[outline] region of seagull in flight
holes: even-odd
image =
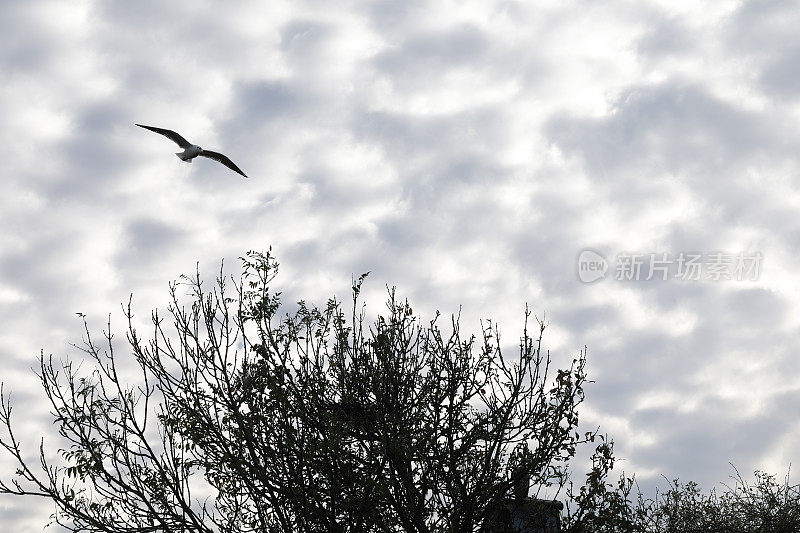
[[[177,144],[184,150],[175,154],[182,160],[190,162],[196,157],[201,156],[206,157],[221,163],[246,178],[249,177],[226,156],[220,153],[202,149],[200,146],[192,144],[176,132],[171,130],[139,124],[134,124],[140,127],[165,136]]]

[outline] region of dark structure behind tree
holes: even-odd
[[[496,509],[496,513],[487,523],[482,532],[489,533],[561,533],[561,512],[564,507],[560,501],[528,498],[514,498],[503,501]]]

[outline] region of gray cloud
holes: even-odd
[[[800,76],[797,75],[796,68],[800,61],[800,46],[786,51],[780,56],[771,61],[764,69],[761,76],[761,81],[765,88],[775,95],[781,97],[789,99],[797,98],[800,94]]]
[[[685,176],[697,186],[715,180],[730,180],[730,171],[738,167],[746,160],[775,154],[786,155],[781,132],[757,114],[745,111],[710,95],[702,87],[669,83],[656,86],[634,87],[625,91],[618,99],[611,114],[600,119],[571,119],[567,117],[556,118],[548,126],[549,136],[559,145],[568,150],[579,150],[593,172],[613,178],[615,174],[624,174],[632,182],[636,176],[628,173],[651,173],[667,171]]]
[[[472,25],[464,25],[445,32],[431,32],[412,35],[407,39],[379,54],[372,60],[379,73],[387,73],[397,80],[418,83],[437,78],[444,71],[466,67],[471,68],[484,61],[491,42],[482,31]]]

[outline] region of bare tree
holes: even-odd
[[[353,282],[352,309],[333,299],[321,308],[299,302],[296,312],[283,314],[279,294],[270,288],[278,267],[271,255],[251,252],[244,258],[241,276],[226,278],[222,271],[207,291],[198,272],[171,285],[167,319],[154,311],[149,337],[136,330],[130,304],[126,307],[128,356],[118,355],[108,326],[102,342],[95,342],[85,322],[85,345],[80,346],[92,364],[58,363],[42,354],[39,375],[65,446],[54,456],[40,445],[39,464],[26,463],[24,446],[15,435],[11,404],[4,394],[0,418],[7,431],[0,443],[18,462],[16,475],[0,484],[0,493],[46,497],[56,503],[55,521],[72,531],[135,532],[267,532],[470,532],[491,529],[495,510],[515,494],[564,486],[568,462],[580,444],[594,439],[595,434],[577,435],[578,407],[584,398],[585,352],[581,352],[566,370],[552,370],[550,355],[541,345],[545,324],[537,320],[531,333],[528,310],[517,353],[510,357],[502,351],[497,326],[485,322],[479,337],[462,335],[458,317],[421,323],[408,304],[390,290],[385,314],[368,324],[358,296],[365,274]],[[137,382],[119,368],[133,362],[140,376]]]

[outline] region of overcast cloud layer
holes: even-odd
[[[583,415],[587,428],[599,425],[616,440],[620,466],[651,488],[662,475],[697,480],[707,489],[731,475],[730,461],[745,473],[759,468],[781,475],[800,452],[800,367],[796,350],[800,321],[800,221],[800,11],[792,1],[515,2],[511,1],[231,2],[223,4],[201,1],[74,2],[0,1],[0,355],[6,392],[12,391],[24,442],[32,448],[52,426],[31,369],[41,348],[60,357],[81,337],[80,311],[98,331],[129,295],[142,316],[167,302],[167,282],[199,266],[211,275],[224,257],[233,270],[244,251],[272,246],[283,268],[277,282],[288,300],[324,301],[333,294],[346,297],[351,275],[371,271],[365,296],[372,310],[380,310],[387,285],[395,285],[424,317],[461,310],[465,328],[478,332],[480,317],[497,319],[510,345],[518,339],[525,302],[551,325],[545,341],[555,355],[569,360],[587,344],[593,380]],[[759,253],[764,257],[758,280],[616,281],[614,259],[621,253]],[[201,146],[225,152],[251,177],[248,181],[206,158],[187,165],[172,155],[178,147],[133,123],[173,128]],[[0,525],[8,531],[39,532],[51,509],[39,502],[0,499]],[[605,279],[587,285],[577,278],[577,257],[584,248],[599,252],[612,263]]]

